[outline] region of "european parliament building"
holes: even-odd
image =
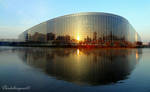
[[[141,41],[140,37],[139,35],[128,21],[124,18],[120,16],[108,13],[96,12],[82,12],[84,13],[79,13],[61,16],[56,18],[51,19],[47,21],[43,22],[28,29],[21,34],[20,33],[19,39],[26,42],[32,42],[41,44],[42,43],[53,45],[79,45],[84,46],[89,45],[107,47],[107,46],[116,47],[133,47],[138,45]]]

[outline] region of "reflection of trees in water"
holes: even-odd
[[[76,35],[72,36],[72,35],[67,33],[66,35],[62,34],[60,35],[59,33],[59,35],[55,33],[52,32],[48,33],[34,32],[34,33],[32,36],[29,32],[29,34],[26,34],[26,41],[33,42],[39,44],[40,44],[40,42],[43,44],[42,42],[46,43],[50,43],[52,45],[71,45],[71,44],[73,45],[74,43],[79,44],[84,46],[85,45],[91,45],[91,44],[96,46],[97,45],[104,47],[136,47],[136,45],[142,45],[142,42],[138,41],[133,42],[128,40],[125,34],[123,37],[118,35],[117,37],[116,35],[111,32],[113,31],[108,31],[108,32],[106,35],[104,32],[104,34],[96,32],[91,32],[91,33],[87,35],[83,35],[79,38],[84,38],[79,40],[80,39],[75,38]],[[32,44],[31,42],[30,44]]]
[[[98,85],[114,83],[119,82],[117,81],[122,80],[126,79],[133,69],[134,69],[137,62],[139,60],[141,51],[137,49],[78,49],[79,52],[77,54],[77,49],[69,48],[56,48],[58,49],[52,48],[51,49],[45,48],[31,48],[24,50],[20,51],[20,56],[25,62],[30,65],[41,69],[49,75],[57,78],[58,79],[64,80],[72,82],[79,84],[83,84]],[[138,58],[137,56],[136,54],[138,54]],[[26,56],[23,58],[22,57]]]

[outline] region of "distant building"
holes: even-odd
[[[47,41],[51,40],[55,40],[56,39],[56,35],[53,33],[47,33]]]
[[[97,40],[97,32],[94,32],[93,35],[93,39],[94,41]]]

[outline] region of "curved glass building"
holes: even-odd
[[[95,12],[85,12],[83,13],[79,13],[62,16],[52,19],[49,20],[45,22],[43,22],[30,28],[21,34],[21,35],[18,37],[24,41],[28,42],[45,43],[51,45],[78,45],[85,46],[89,45],[98,46],[106,46],[121,47],[123,46],[128,47],[132,47],[136,46],[139,42],[141,42],[140,36],[138,34],[128,21],[124,18],[120,16],[112,14],[107,13]]]

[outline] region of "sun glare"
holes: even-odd
[[[77,40],[79,41],[80,40],[80,36],[78,34],[77,36]]]
[[[79,57],[80,53],[79,49],[77,49],[77,50],[77,54]]]

